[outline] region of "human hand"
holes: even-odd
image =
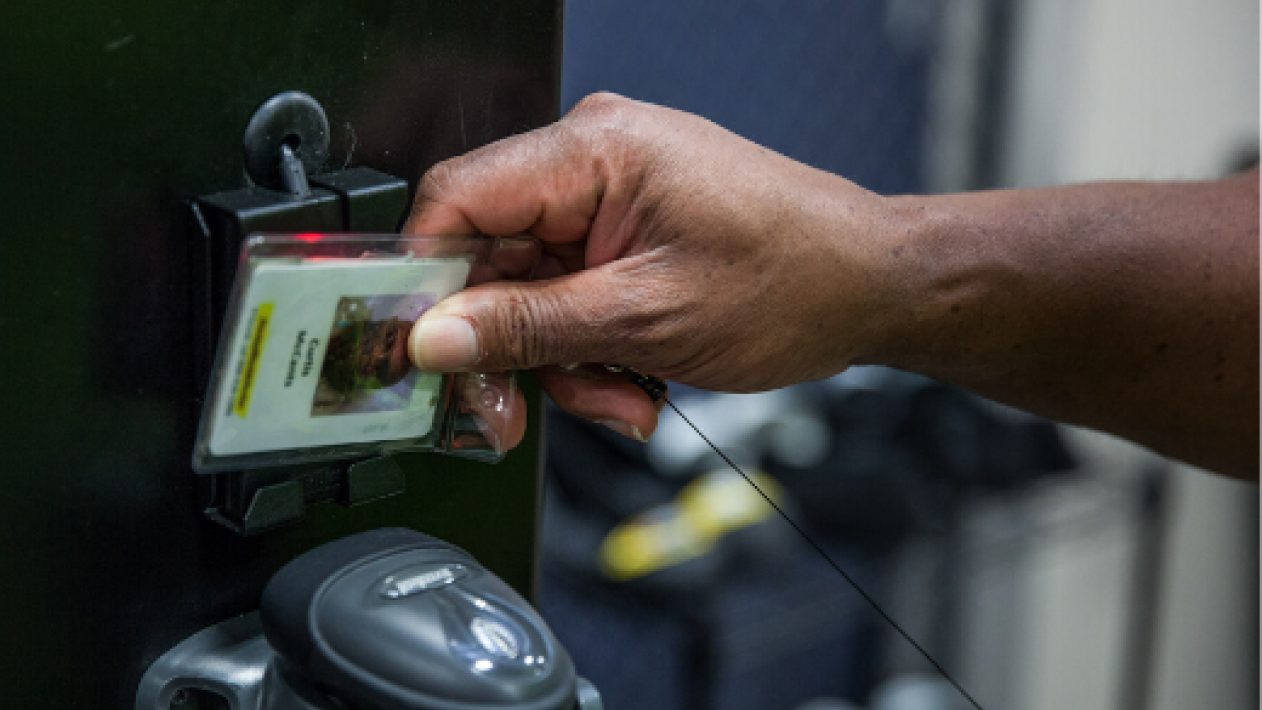
[[[862,355],[889,300],[884,276],[882,236],[897,218],[887,201],[841,178],[805,166],[741,138],[697,116],[609,95],[592,95],[556,124],[494,143],[436,166],[425,175],[403,234],[531,234],[542,242],[543,254],[533,282],[494,282],[468,288],[431,308],[412,330],[410,355],[420,369],[449,372],[535,369],[538,381],[560,407],[641,440],[655,430],[658,407],[623,376],[569,363],[613,363],[700,388],[741,392],[764,390],[833,375]],[[495,422],[506,448],[520,440],[524,420]]]

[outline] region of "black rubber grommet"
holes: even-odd
[[[242,143],[245,166],[250,177],[256,184],[275,190],[283,189],[280,164],[281,147],[288,144],[302,163],[308,174],[318,173],[328,158],[330,131],[327,116],[318,102],[310,95],[297,91],[286,91],[269,98],[254,113],[246,126]]]

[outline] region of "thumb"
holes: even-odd
[[[409,337],[409,354],[418,369],[435,372],[492,372],[536,368],[546,365],[579,362],[602,362],[627,345],[628,329],[618,324],[628,322],[629,307],[633,302],[606,266],[539,282],[500,282],[485,284],[454,294],[427,311],[415,324]]]

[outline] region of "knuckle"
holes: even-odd
[[[642,107],[640,103],[612,93],[598,93],[587,96],[576,105],[566,123],[575,130],[597,137],[610,133],[621,134],[625,133],[641,122]]]
[[[599,115],[620,110],[634,103],[628,99],[615,93],[602,91],[590,94],[579,101],[572,110],[573,114],[583,116]]]
[[[529,369],[548,363],[555,320],[548,317],[553,308],[547,304],[549,299],[539,292],[528,297],[521,293],[514,293],[498,302],[491,326],[496,332],[491,333],[492,340],[502,345],[497,364],[504,369]]]
[[[612,93],[603,92],[590,95],[581,100],[564,120],[556,124],[559,134],[567,144],[585,146],[590,154],[598,157],[606,164],[627,166],[635,164],[638,156],[651,147],[651,142],[644,139],[653,132],[653,110],[644,104]]]
[[[421,199],[437,201],[451,187],[456,167],[454,159],[438,163],[425,172],[418,185],[418,198]]]

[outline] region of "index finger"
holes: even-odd
[[[528,233],[550,243],[569,243],[584,240],[598,208],[603,187],[598,169],[582,141],[577,139],[573,131],[558,123],[531,132],[501,140],[434,166],[422,177],[412,212],[402,230],[403,234],[458,234],[481,233],[497,237]]]

